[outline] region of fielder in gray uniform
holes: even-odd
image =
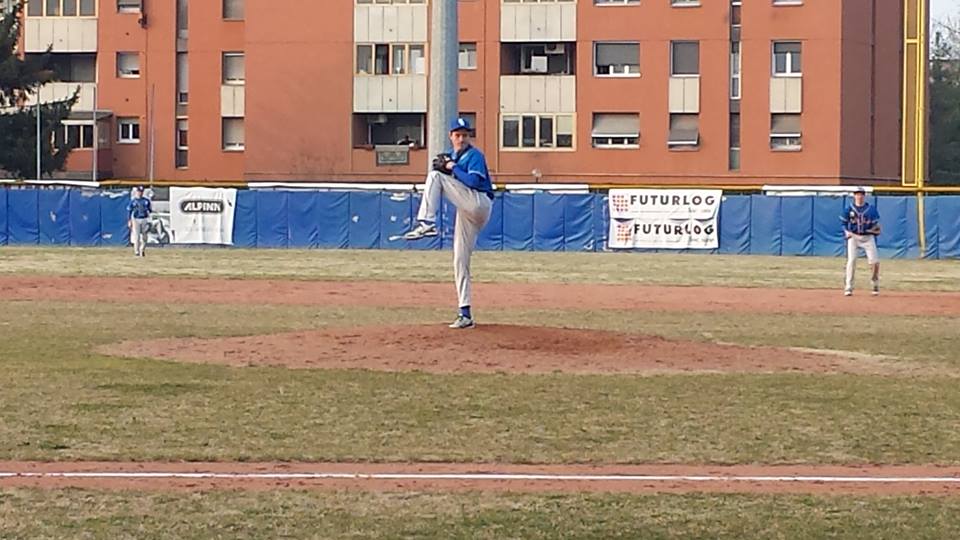
[[[150,226],[149,219],[152,212],[152,208],[150,200],[143,196],[143,188],[138,186],[133,189],[131,200],[127,208],[129,225],[131,232],[131,241],[133,245],[136,257],[144,257],[147,240],[147,235]]]
[[[418,225],[403,236],[407,241],[437,235],[436,218],[443,196],[457,208],[454,244],[454,272],[460,309],[456,319],[449,328],[460,329],[474,328],[475,324],[471,311],[471,286],[470,261],[479,234],[489,221],[494,197],[492,182],[483,153],[470,144],[470,125],[465,119],[459,118],[452,121],[449,132],[452,148],[451,152],[438,155],[433,162],[433,170],[427,176],[425,189],[417,217]]]

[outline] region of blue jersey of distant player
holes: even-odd
[[[152,211],[151,203],[149,199],[142,197],[132,198],[127,208],[128,214],[130,218],[139,219],[147,219]]]
[[[879,224],[880,218],[879,214],[874,206],[865,202],[863,206],[857,206],[853,204],[848,205],[845,209],[841,219],[843,221],[845,230],[858,235],[877,234],[872,230]]]
[[[446,152],[456,164],[450,173],[459,181],[470,188],[484,193],[493,199],[493,185],[483,153],[472,145],[468,145],[458,153]]]

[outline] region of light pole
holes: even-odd
[[[431,27],[429,87],[428,128],[428,152],[433,156],[445,150],[448,145],[447,128],[449,123],[458,113],[458,98],[459,94],[457,57],[459,48],[458,35],[458,0],[432,0],[431,5]]]

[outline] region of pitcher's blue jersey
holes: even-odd
[[[841,218],[845,230],[857,235],[876,234],[870,231],[879,224],[880,220],[879,214],[875,207],[865,202],[863,206],[859,207],[854,204],[847,205]]]
[[[481,151],[471,145],[457,153],[449,153],[455,164],[452,171],[452,175],[463,184],[475,190],[485,193],[492,198],[493,194],[493,186],[486,162],[485,157]]]
[[[139,197],[131,199],[131,200],[127,207],[128,217],[138,219],[147,219],[152,211],[152,208],[150,200],[144,197]]]

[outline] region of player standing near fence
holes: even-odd
[[[876,208],[865,201],[866,197],[864,188],[859,188],[855,191],[853,204],[846,207],[841,219],[844,224],[844,233],[846,238],[847,256],[846,274],[844,295],[849,296],[853,295],[854,279],[858,250],[862,247],[872,270],[872,295],[879,295],[879,260],[876,242],[876,238],[880,233],[880,217]]]
[[[143,189],[140,185],[133,189],[130,202],[127,207],[128,217],[128,223],[131,233],[131,239],[134,249],[135,255],[139,257],[144,257],[147,238],[147,234],[149,230],[149,219],[152,212],[152,208],[150,200],[143,196]]]
[[[427,175],[426,184],[417,218],[419,223],[403,237],[408,241],[437,235],[436,218],[443,196],[457,208],[453,253],[454,257],[454,272],[460,309],[456,319],[449,328],[460,329],[473,328],[475,324],[471,311],[471,286],[470,261],[479,234],[489,221],[494,197],[492,183],[484,155],[470,143],[470,125],[464,118],[457,118],[450,126],[449,135],[452,145],[452,152],[438,155],[433,162],[433,170]]]

